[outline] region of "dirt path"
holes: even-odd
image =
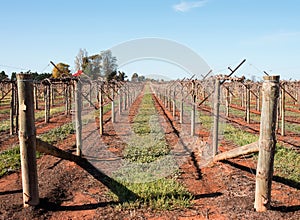
[[[165,131],[167,143],[174,147],[179,142],[187,147],[186,161],[181,165],[178,180],[185,185],[194,196],[193,206],[188,209],[165,211],[150,210],[146,208],[122,209],[115,206],[116,202],[111,196],[111,192],[106,186],[103,176],[91,167],[80,166],[74,163],[49,156],[42,156],[38,161],[39,186],[41,202],[40,206],[33,210],[22,208],[22,193],[20,173],[8,175],[0,179],[0,219],[133,219],[300,219],[300,189],[273,181],[272,202],[273,209],[265,213],[256,213],[253,208],[255,185],[254,170],[249,168],[254,166],[251,158],[247,158],[232,160],[225,163],[208,164],[204,166],[201,162],[202,156],[192,144],[197,142],[184,135],[177,135],[185,128],[172,118],[171,114],[154,95],[153,97],[160,119],[161,125]],[[127,142],[123,139],[130,131],[130,123],[138,111],[142,96],[139,96],[128,111],[122,111],[128,120],[121,121],[117,116],[115,125],[108,121],[105,125],[105,133],[101,139],[109,151],[118,157],[122,156],[122,151]],[[75,135],[70,135],[67,139],[57,144],[61,149],[74,152]],[[201,134],[202,141],[208,131],[197,130],[197,139]],[[106,113],[106,121],[110,117],[110,113]],[[104,177],[110,181],[109,177]]]

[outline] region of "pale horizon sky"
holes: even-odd
[[[254,77],[261,79],[264,70],[273,75],[280,75],[282,79],[300,79],[300,65],[299,61],[300,43],[300,2],[296,0],[279,1],[263,0],[197,0],[193,1],[177,0],[129,0],[125,1],[117,0],[88,0],[84,1],[58,0],[47,1],[33,0],[11,0],[1,2],[0,25],[1,34],[0,39],[1,46],[0,65],[0,71],[4,70],[8,74],[30,70],[34,72],[51,72],[52,66],[48,63],[52,61],[56,63],[63,62],[69,64],[74,72],[74,60],[80,48],[85,48],[90,55],[109,49],[123,42],[144,38],[160,38],[176,42],[189,48],[203,58],[215,73],[229,74],[228,66],[235,67],[244,59],[248,60],[235,75],[240,76],[244,75],[248,78]],[[177,66],[159,61],[140,60],[121,67],[129,77],[134,71],[142,75],[159,74],[164,75],[168,78],[182,78],[189,75]]]

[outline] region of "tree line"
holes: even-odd
[[[89,55],[86,49],[80,49],[76,57],[74,62],[75,66],[75,72],[73,76],[78,76],[83,75],[95,80],[99,79],[104,80],[109,82],[113,80],[120,81],[125,81],[127,77],[125,72],[117,70],[118,66],[117,62],[117,58],[112,54],[111,50],[104,50],[97,54]],[[51,60],[50,62],[53,66],[52,73],[47,73],[27,72],[33,74],[33,79],[38,81],[42,80],[46,78],[56,78],[73,77],[70,69],[70,65],[65,63],[61,62],[54,64]],[[130,81],[138,82],[147,80],[144,76],[133,73]],[[8,76],[3,70],[0,74],[0,80],[9,80]],[[16,72],[12,72],[10,80],[16,80]]]
[[[44,73],[30,72],[26,72],[32,74],[33,78],[33,80],[40,81],[46,78],[48,78],[52,76],[52,74],[50,73]],[[0,81],[11,80],[16,80],[16,74],[18,73],[14,72],[13,73],[12,71],[10,79],[9,76],[4,72],[6,71],[1,71],[0,74]],[[22,71],[21,73],[23,73]]]

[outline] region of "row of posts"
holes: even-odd
[[[10,134],[12,135],[18,132],[19,129],[18,124],[19,113],[18,112],[18,104],[19,100],[17,94],[18,92],[17,87],[15,82],[11,82],[10,95],[11,93],[10,106]],[[51,85],[52,84],[44,84],[44,121],[47,123],[51,122],[50,121],[50,110],[55,104],[55,91]],[[63,98],[64,96],[65,110],[65,114],[69,116],[71,111],[71,106],[72,88],[71,84],[64,84],[64,93]],[[33,91],[34,89],[33,95],[34,93],[34,108],[39,111],[39,103],[38,84],[34,84]]]
[[[254,96],[255,100],[255,110],[259,112],[261,111],[261,90],[262,86],[258,85],[256,89],[258,91],[256,92],[251,89],[251,84],[243,84],[242,87],[238,87],[241,89],[237,95],[241,97],[241,107],[245,108],[245,120],[249,125],[251,122],[251,96]],[[286,97],[287,95],[291,97],[291,98],[295,103],[295,105],[299,105],[300,101],[297,101],[299,96],[297,95],[295,96],[288,92],[286,88],[286,83],[285,81],[280,84],[280,94],[279,99],[280,101],[278,106],[277,115],[277,126],[276,131],[280,131],[279,133],[283,136],[287,135],[286,134],[286,122],[285,118],[286,114]],[[224,86],[225,90],[226,97],[225,98],[226,116],[228,117],[229,116],[229,112],[230,104],[232,101],[232,96],[235,95],[231,93],[228,87]],[[280,128],[279,125],[279,120],[280,122]]]
[[[195,80],[191,80],[189,86],[191,88],[184,90],[183,83],[179,82],[173,83],[165,88],[163,93],[159,87],[156,88],[156,92],[163,103],[171,112],[172,110],[172,115],[175,120],[176,116],[176,95],[178,90],[180,95],[179,102],[179,121],[182,125],[184,116],[184,102],[186,98],[191,100],[190,104],[191,108],[190,113],[191,117],[190,122],[190,135],[193,136],[195,135],[196,116],[196,112],[198,104],[197,101],[199,94],[196,82]],[[217,134],[218,128],[220,97],[220,83],[217,79],[214,86],[216,90],[212,92],[215,94],[214,99],[214,121],[213,142],[217,143]]]
[[[240,94],[241,98],[241,107],[245,107],[245,120],[249,125],[251,122],[251,95],[255,96],[256,102],[256,110],[260,112],[260,99],[261,101],[260,88],[261,86],[258,87],[257,92],[251,91],[251,84],[244,84]],[[16,87],[15,83],[11,83],[11,92],[10,115],[10,134],[13,134],[18,131],[18,124],[14,122],[18,121],[18,100],[16,91]],[[50,120],[50,109],[54,106],[57,91],[54,88],[53,84],[49,83],[44,83],[44,103],[45,121],[47,124]],[[280,94],[281,101],[278,107],[277,121],[281,120],[280,133],[283,137],[286,134],[285,129],[285,98],[286,94],[285,83],[282,83],[281,86],[281,96]],[[65,82],[63,85],[63,94],[65,106],[65,115],[70,115],[71,110],[71,106],[72,96],[74,89],[73,85],[69,82]],[[175,117],[176,111],[176,103],[175,99],[176,89],[176,85],[173,91],[170,89],[172,88],[166,89],[164,101],[165,105],[169,107],[172,111],[173,117]],[[230,109],[230,105],[233,95],[228,87],[224,86],[222,87],[224,88],[223,92],[225,95],[225,102],[226,116],[229,116]],[[195,105],[192,105],[191,120],[191,135],[195,135]],[[34,87],[34,99],[35,109],[38,110],[39,108],[38,99],[39,95],[38,92],[38,88],[39,84],[35,82]],[[180,102],[180,120],[179,118],[180,123],[183,123],[183,99]],[[191,88],[192,94],[191,98],[193,103],[196,96],[195,89]],[[183,92],[180,88],[181,96],[183,96]],[[114,115],[112,115],[112,119],[114,122]],[[296,100],[292,95],[291,97]],[[193,82],[192,86],[195,86]],[[121,110],[119,108],[119,113]],[[290,93],[287,94],[291,95]],[[121,97],[120,95],[117,96]]]
[[[262,104],[261,111],[260,132],[258,144],[259,151],[256,176],[255,202],[254,207],[259,213],[270,209],[271,199],[271,190],[273,173],[274,159],[276,143],[276,125],[278,121],[278,101],[280,94],[279,76],[265,76],[262,86]],[[220,97],[220,81],[215,79],[214,100],[214,104],[213,113],[214,117],[213,140],[213,157],[218,153],[218,132]],[[285,100],[284,87],[281,90],[281,111],[283,112]],[[166,92],[163,98],[165,105],[168,101],[168,93]],[[250,95],[248,86],[247,88],[247,99],[249,100]],[[192,93],[192,99],[194,105],[195,103],[194,99],[196,94]],[[192,107],[192,120],[193,122],[194,109]],[[192,88],[194,91],[194,84],[192,84]],[[194,129],[192,125],[190,129]],[[282,118],[283,122],[284,118]]]
[[[38,179],[37,175],[36,154],[36,137],[35,118],[34,114],[35,110],[34,97],[34,86],[31,74],[17,74],[17,89],[19,104],[18,102],[19,112],[19,138],[20,144],[21,166],[22,177],[23,199],[23,203],[24,207],[39,205]],[[77,149],[76,154],[81,157],[82,141],[82,121],[81,114],[83,103],[83,98],[87,98],[83,95],[82,91],[83,83],[79,80],[74,80],[75,117],[76,143]],[[122,110],[128,110],[136,98],[142,86],[130,85],[126,83],[125,85],[118,89],[119,114],[121,114]],[[104,91],[103,84],[100,84],[100,88],[98,94],[100,114],[100,118],[102,126],[100,130],[100,134],[103,135],[103,105]],[[114,89],[111,95],[112,121],[114,124],[115,120],[114,116],[116,113],[114,99],[116,98]],[[50,95],[46,90],[46,99],[48,99]]]
[[[276,140],[275,131],[276,127],[277,109],[277,105],[279,94],[279,76],[269,76],[264,78],[265,80],[262,87],[262,105],[260,133],[259,142],[258,140],[259,150],[256,179],[255,202],[254,208],[258,211],[265,211],[270,208],[271,196],[271,190],[273,171],[273,165]],[[19,136],[20,144],[21,164],[22,176],[23,198],[24,206],[34,206],[39,204],[38,180],[37,176],[36,155],[36,135],[34,111],[33,85],[30,74],[17,74],[17,80],[19,107]],[[76,125],[76,130],[80,129],[81,125],[80,110],[82,104],[81,95],[81,85],[80,81],[76,81],[75,85],[76,115],[78,122]],[[219,80],[216,80],[215,87],[215,97],[219,98]],[[215,100],[217,104],[214,111],[215,115],[220,102]],[[77,151],[77,155],[82,153]]]

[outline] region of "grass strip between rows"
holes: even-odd
[[[159,122],[158,113],[155,108],[154,101],[151,92],[150,94],[148,85],[146,88],[140,105],[138,114],[134,117],[134,122],[132,126],[134,133],[123,153],[124,157],[129,165],[122,168],[114,173],[114,178],[123,185],[141,198],[133,202],[126,202],[115,207],[120,209],[129,208],[149,207],[153,209],[166,210],[170,210],[179,208],[183,208],[191,206],[191,201],[193,197],[187,190],[187,189],[176,180],[178,173],[178,168],[173,159],[169,154],[171,150],[165,139],[165,135]],[[170,172],[170,168],[174,171],[170,175],[165,176],[166,173]]]
[[[6,150],[0,153],[0,177],[4,176],[5,175],[16,171],[20,169],[20,148],[18,144],[11,149]],[[74,133],[75,132],[74,127],[72,123],[68,123],[64,125],[53,129],[46,133],[42,134],[39,138],[43,139],[42,140],[51,144],[55,144],[59,141],[63,140],[69,135]],[[41,157],[39,152],[37,152],[37,153],[37,158]]]
[[[274,175],[282,177],[289,180],[295,181],[300,183],[300,155],[295,151],[291,149],[288,149],[281,145],[282,144],[277,143],[276,148],[274,160]],[[220,134],[222,134],[224,139],[231,141],[238,146],[242,146],[258,141],[259,137],[258,135],[247,132],[232,125],[229,123],[220,122]],[[200,118],[203,127],[207,129],[211,129],[213,122],[213,118],[210,116],[202,114]],[[255,163],[257,163],[257,152],[253,158]]]

